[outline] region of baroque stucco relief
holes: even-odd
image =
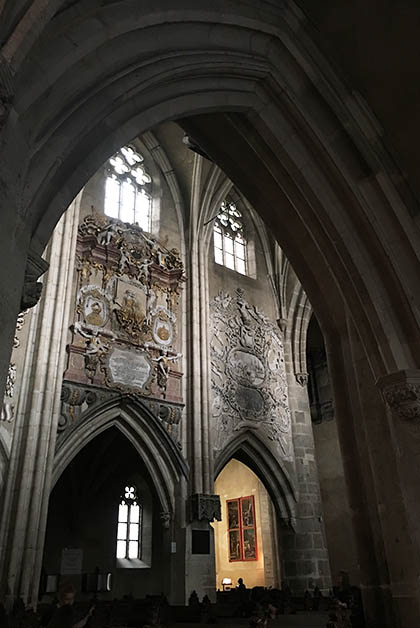
[[[181,285],[185,278],[182,263],[177,249],[169,250],[153,236],[139,227],[100,215],[92,207],[92,214],[87,216],[79,227],[77,246],[77,283],[75,319],[71,328],[72,340],[68,347],[69,358],[64,381],[81,384],[87,387],[106,388],[169,401],[176,404],[182,403],[181,384],[182,373],[176,368],[182,355],[178,352],[179,338],[178,326],[179,296]]]
[[[249,304],[245,299],[243,290],[238,289],[234,297],[221,291],[210,303],[212,331],[211,342],[212,392],[212,412],[215,436],[214,440],[216,452],[221,450],[239,430],[250,429],[258,431],[259,437],[270,442],[285,459],[293,459],[292,447],[291,424],[283,344],[276,325],[258,308]]]

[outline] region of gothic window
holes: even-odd
[[[147,232],[151,232],[151,212],[152,202],[150,191],[151,178],[143,166],[144,157],[131,146],[125,146],[118,151],[107,163],[106,169],[105,202],[104,210],[106,215],[132,224],[136,223]]]
[[[142,506],[139,501],[137,489],[134,485],[126,485],[121,496],[119,505],[118,514],[117,542],[116,557],[119,559],[137,559],[141,558],[142,515]]]
[[[257,560],[257,550],[256,527],[254,496],[249,496],[227,501],[228,540],[229,562]]]
[[[247,274],[247,244],[244,236],[243,229],[242,215],[233,202],[223,201],[220,208],[220,211],[215,221],[213,234],[214,240],[214,253],[216,263],[223,265],[242,274]]]

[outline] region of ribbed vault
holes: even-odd
[[[180,2],[141,3],[127,1],[103,5],[93,2],[88,14],[77,4],[63,11],[48,25],[17,73],[14,112],[4,133],[10,156],[4,175],[19,188],[18,210],[32,233],[32,249],[41,251],[62,211],[106,158],[126,141],[168,119],[183,119],[183,125],[189,128],[259,212],[278,239],[297,272],[326,333],[336,343],[350,313],[364,345],[374,379],[397,368],[414,367],[420,357],[417,314],[406,295],[416,290],[414,275],[402,271],[407,262],[419,264],[414,251],[416,235],[408,229],[408,213],[391,183],[392,167],[376,136],[365,134],[356,106],[320,55],[315,54],[305,30],[297,30],[300,17],[292,5],[265,4],[258,15],[248,2],[228,5]],[[391,334],[403,335],[410,340],[400,344],[388,341]]]

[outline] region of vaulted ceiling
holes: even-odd
[[[418,103],[420,99],[420,48],[418,35],[420,27],[420,5],[406,0],[351,0],[297,0],[296,4],[303,10],[312,26],[314,39],[321,50],[351,91],[356,91],[366,102],[381,124],[388,148],[395,151],[395,157],[401,169],[420,199],[420,145],[417,139],[420,134],[420,118],[417,113]],[[91,13],[98,5],[127,4],[119,0],[0,0],[0,39],[2,47],[2,56],[20,58],[21,53],[27,54],[30,48],[28,42],[39,35],[50,20],[70,9],[72,16]],[[279,6],[280,0],[266,0],[265,5]]]

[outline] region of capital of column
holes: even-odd
[[[168,529],[169,529],[172,517],[172,516],[171,512],[167,511],[161,511],[160,514],[160,518],[163,528]]]
[[[376,384],[381,391],[385,401],[392,410],[403,420],[420,420],[420,370],[403,370],[395,372],[380,378]]]
[[[283,317],[277,319],[277,324],[281,332],[284,334],[286,330],[287,326],[287,318]]]
[[[309,377],[308,373],[304,372],[297,372],[296,374],[295,372],[295,377],[296,381],[299,385],[303,387],[307,386]]]

